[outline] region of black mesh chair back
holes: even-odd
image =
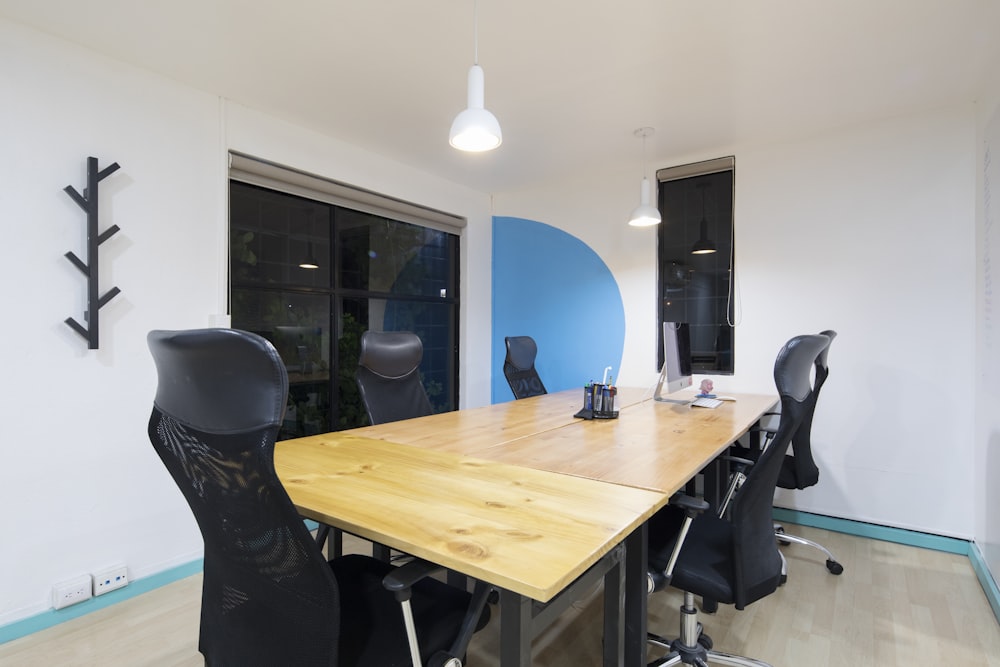
[[[780,581],[781,559],[774,536],[772,512],[774,495],[780,470],[792,438],[811,411],[813,391],[810,380],[811,370],[816,360],[829,344],[829,339],[824,336],[807,335],[793,338],[779,352],[774,369],[774,377],[782,408],[782,413],[774,439],[750,471],[734,502],[730,516],[730,521],[734,531],[734,572],[735,578],[734,603],[738,609],[774,591]]]
[[[774,438],[748,473],[746,480],[732,501],[728,520],[704,513],[694,520],[676,563],[671,586],[741,609],[776,590],[781,579],[782,562],[775,537],[772,519],[773,499],[781,466],[791,441],[808,412],[812,386],[810,380],[814,363],[829,343],[829,338],[820,334],[793,337],[779,352],[774,367],[774,377],[781,404],[780,420]],[[665,568],[674,544],[676,529],[683,518],[676,512],[664,512],[654,515],[650,523],[650,566],[658,570]]]
[[[419,367],[423,353],[423,346],[419,337],[411,332],[387,332],[367,331],[362,334],[360,347],[359,366],[356,372],[356,381],[371,424],[380,424],[433,414],[433,410],[419,376]]]
[[[273,446],[286,405],[287,375],[279,355],[265,339],[238,330],[218,329],[181,332],[152,331],[147,340],[157,369],[158,385],[149,428],[150,441],[191,507],[205,542],[200,648],[208,664],[335,664],[339,625],[338,585],[325,559],[315,545],[273,470]],[[292,637],[309,638],[303,641],[287,641]]]
[[[230,329],[204,329],[187,331],[152,331],[147,340],[157,370],[158,384],[148,432],[151,443],[187,501],[204,538],[204,568],[199,646],[207,665],[260,666],[291,665],[398,667],[412,664],[402,610],[394,595],[383,586],[384,577],[398,568],[366,556],[352,555],[326,562],[276,475],[273,462],[274,444],[286,404],[288,384],[284,363],[269,342],[256,334]],[[412,604],[423,656],[451,648],[469,608],[470,595],[431,578],[414,585]],[[469,612],[474,620],[480,617],[480,611]]]
[[[506,355],[503,367],[503,372],[516,399],[521,399],[548,393],[547,392],[534,366],[537,350],[536,342],[528,336],[505,337]]]
[[[813,389],[809,398],[806,414],[798,430],[792,439],[791,454],[786,456],[777,485],[787,489],[804,489],[819,483],[819,469],[813,458],[811,439],[813,418],[820,391],[829,374],[828,356],[829,346],[817,358],[814,365],[815,372]],[[824,330],[820,335],[826,336],[831,342],[838,335],[832,330]]]

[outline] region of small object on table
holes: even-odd
[[[714,385],[711,379],[703,379],[700,384],[699,391],[699,396],[703,397],[714,398],[715,396],[712,392]]]

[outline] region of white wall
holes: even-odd
[[[227,150],[231,148],[469,218],[462,242],[462,405],[481,405],[489,402],[489,197],[385,160],[344,142],[316,135],[0,19],[0,125],[3,129],[3,158],[0,162],[0,219],[6,241],[0,245],[0,282],[5,310],[0,361],[4,370],[4,459],[0,472],[3,507],[0,511],[0,626],[47,610],[52,583],[124,560],[132,578],[140,578],[201,557],[201,539],[189,511],[149,444],[145,431],[156,381],[144,338],[149,329],[201,327],[225,321]],[[67,185],[84,190],[87,156],[99,157],[101,169],[116,160],[122,167],[100,185],[101,230],[116,223],[122,230],[100,248],[101,292],[117,285],[123,292],[100,311],[101,349],[88,352],[86,342],[62,322],[69,316],[83,322],[85,277],[61,255],[70,250],[85,258],[85,213],[61,190]]]
[[[967,398],[974,376],[974,277],[975,114],[971,105],[849,129],[831,135],[766,147],[730,147],[682,162],[734,154],[736,158],[736,250],[742,317],[736,335],[736,375],[714,379],[720,391],[771,391],[773,361],[780,346],[792,335],[831,328],[840,332],[830,351],[831,375],[820,402],[814,428],[817,460],[822,470],[820,484],[806,491],[779,494],[778,504],[808,511],[964,538],[972,538],[973,409]],[[655,231],[625,227],[623,218],[635,203],[634,174],[594,171],[585,183],[578,179],[560,186],[497,197],[498,214],[525,217],[558,226],[581,238],[600,254],[619,281],[625,302],[627,331],[620,383],[646,386],[655,379]],[[658,168],[677,163],[652,156],[651,165]]]
[[[972,106],[891,121],[801,143],[748,152],[738,163],[737,216],[745,228],[736,244],[747,256],[743,265],[744,323],[751,339],[741,349],[749,351],[753,342],[776,344],[789,333],[834,328],[839,334],[830,351],[831,375],[819,404],[813,434],[822,483],[805,491],[779,493],[778,503],[809,511],[965,538],[972,538],[973,408],[966,398],[974,369],[974,110]],[[761,356],[744,368],[761,377],[768,365]]]

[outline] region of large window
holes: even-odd
[[[367,420],[354,379],[361,335],[365,330],[414,331],[425,345],[420,374],[436,412],[456,409],[458,396],[458,296],[459,236],[431,220],[432,227],[344,205],[343,186],[336,197],[328,195],[314,177],[291,172],[292,183],[234,168],[230,183],[231,320],[234,328],[255,331],[274,343],[289,373],[289,397],[281,439],[365,425]],[[295,176],[312,180],[308,189],[294,183]],[[358,208],[375,209],[363,201]]]
[[[734,159],[730,157],[704,162],[657,170],[659,184],[658,201],[663,222],[658,226],[658,363],[662,365],[662,321],[683,322],[690,324],[692,372],[704,374],[732,374],[734,370],[734,282],[733,203]]]

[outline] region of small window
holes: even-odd
[[[693,373],[731,375],[734,371],[734,219],[733,214],[734,158],[728,157],[709,161],[658,170],[658,202],[663,222],[658,227],[658,264],[657,283],[658,305],[657,334],[658,364],[662,365],[662,321],[689,323]]]

